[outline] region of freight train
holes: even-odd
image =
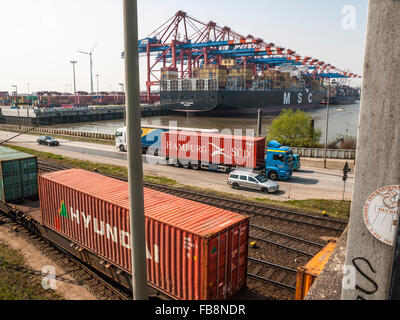
[[[160,155],[166,163],[174,164],[176,166],[195,170],[202,169],[227,173],[234,169],[241,168],[245,168],[259,172],[274,181],[280,180],[288,180],[293,174],[293,152],[290,147],[282,146],[278,141],[270,141],[266,147],[265,137],[257,137],[219,134],[217,130],[184,129],[183,128],[178,131],[171,131],[166,127],[152,128],[142,127],[142,146],[144,150],[150,150],[150,155]],[[126,128],[122,128],[116,131],[116,148],[121,151],[126,151]],[[299,169],[299,163],[296,168]]]
[[[126,288],[131,290],[131,262],[128,183],[81,169],[72,169],[37,175],[38,170],[36,157],[0,146],[1,192],[0,210],[7,212],[18,212],[21,220],[37,233]],[[173,299],[196,300],[223,300],[231,298],[246,286],[249,224],[249,217],[153,190],[144,188],[147,268],[148,283],[151,287]]]

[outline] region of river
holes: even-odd
[[[162,116],[142,118],[142,125],[155,126],[168,126],[170,123],[179,127],[193,128],[216,129],[220,130],[229,129],[232,131],[236,129],[242,129],[244,134],[247,129],[257,129],[257,115],[253,117],[221,118],[173,116]],[[356,136],[358,128],[360,102],[354,104],[337,106],[330,106],[328,133],[328,140],[332,141],[339,135],[345,135]],[[124,126],[124,121],[118,119],[117,121],[99,122],[66,124],[55,126],[58,128],[75,131],[105,133],[110,134],[114,134],[117,129]],[[305,112],[315,120],[315,128],[320,129],[323,133],[321,141],[324,140],[326,119],[326,107],[322,106]],[[263,115],[263,135],[267,135],[267,125],[271,124],[276,115]]]

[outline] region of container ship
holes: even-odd
[[[338,83],[335,83],[333,87],[330,89],[329,102],[330,104],[337,105],[341,105],[354,104],[355,102],[360,100],[360,89],[350,87],[350,86],[346,85],[342,85]],[[327,104],[328,100],[328,98],[327,94],[326,94],[321,102],[321,104]]]
[[[160,96],[161,106],[172,112],[190,115],[207,116],[220,116],[250,114],[257,113],[260,108],[265,113],[278,113],[286,108],[297,109],[309,109],[318,106],[326,94],[322,81],[307,77],[302,78],[291,73],[273,69],[263,71],[261,75],[256,75],[253,67],[227,67],[223,65],[208,65],[201,68],[194,68],[192,79],[178,79],[178,69],[167,68],[161,69]]]

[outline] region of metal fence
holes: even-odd
[[[294,154],[298,154],[303,157],[316,158],[324,158],[324,149],[322,148],[308,148],[292,147],[293,152]],[[334,149],[328,149],[327,152],[327,158],[336,159],[351,159],[349,160],[355,159],[356,155],[356,150]]]

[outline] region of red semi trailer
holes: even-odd
[[[161,138],[161,154],[164,159],[171,161],[177,166],[181,165],[186,168],[201,169],[199,168],[217,171],[226,172],[235,167],[241,167],[261,170],[265,169],[265,153],[266,147],[265,142],[265,138],[259,137],[228,135],[212,133],[176,131],[163,132]]]

